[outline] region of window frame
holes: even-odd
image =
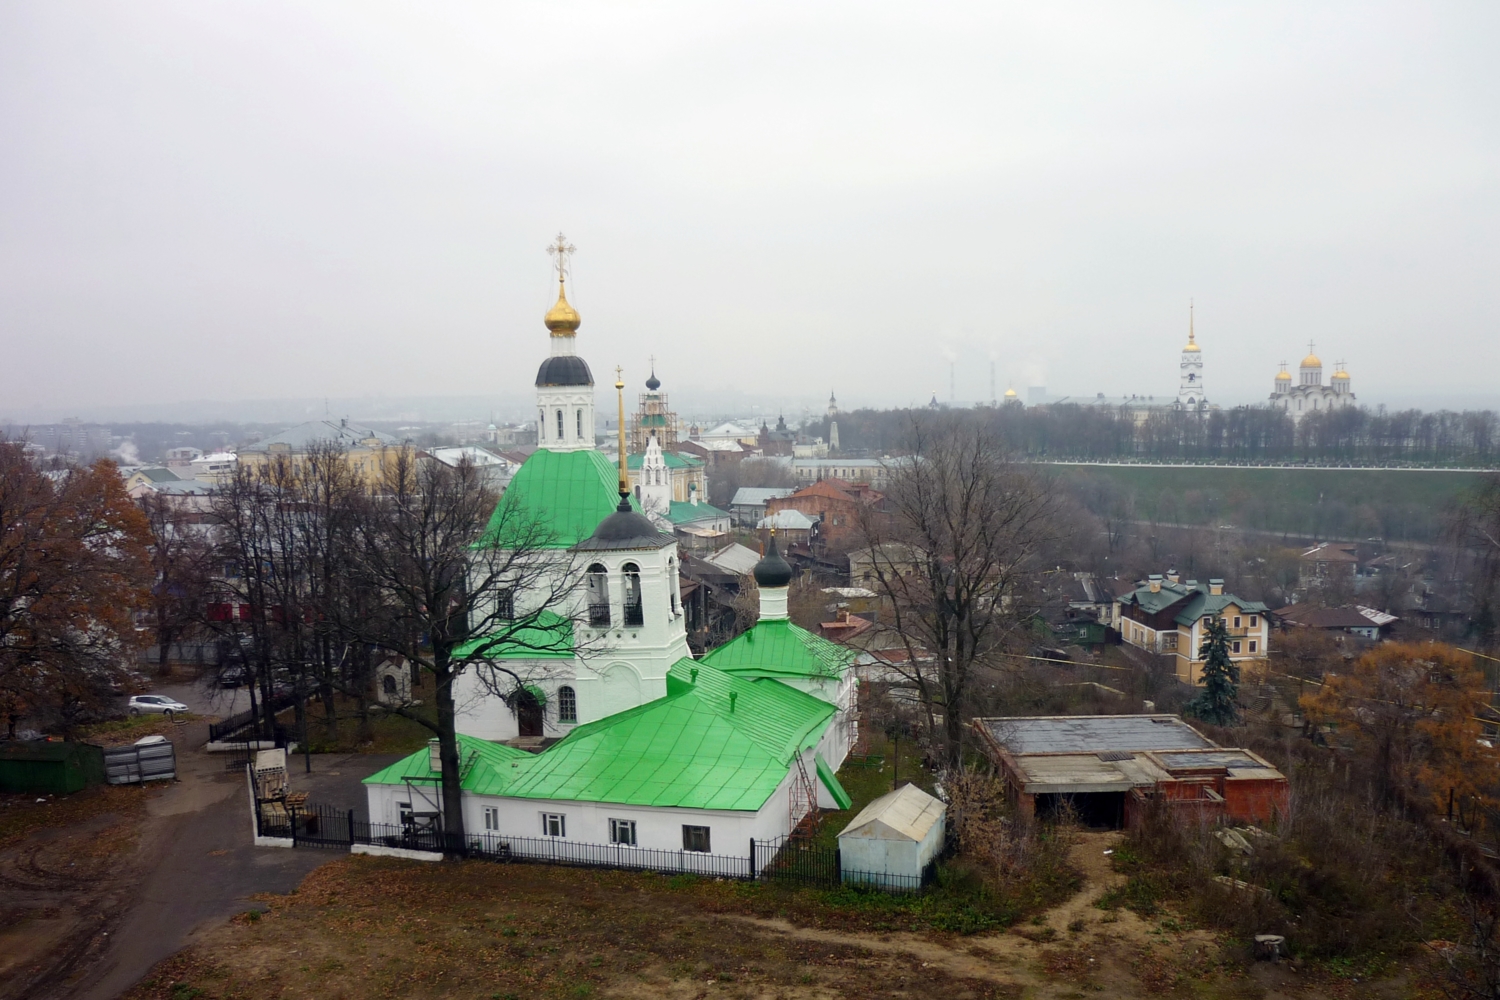
[[[1257,645],[1257,640],[1249,640],[1249,653],[1253,654],[1258,652]]]
[[[1256,615],[1251,615],[1249,618],[1249,628],[1259,628],[1258,616]]]
[[[566,839],[566,814],[560,813],[551,813],[541,812],[542,836],[555,839]],[[556,833],[549,832],[555,819]]]
[[[577,691],[570,685],[562,685],[557,690],[558,714],[558,722],[576,724],[578,720],[577,705]]]
[[[638,840],[637,821],[615,818],[609,818],[608,823],[609,840],[612,845],[626,847],[638,847]],[[622,832],[629,839],[621,839]]]
[[[562,441],[565,437],[565,433],[564,412],[560,407],[556,411],[557,440]]]
[[[1238,628],[1242,627],[1242,616],[1236,615],[1234,618],[1234,623],[1233,627]]]
[[[710,826],[691,824],[682,824],[683,838],[683,851],[695,853],[712,853],[711,844],[711,830]],[[701,846],[690,846],[697,842],[699,833],[701,833]]]
[[[1232,655],[1237,655],[1241,654],[1241,648],[1242,644],[1241,640],[1233,640],[1231,646],[1231,651]]]
[[[484,806],[482,810],[482,819],[484,828],[486,832],[497,832],[499,829],[499,810],[497,806]]]

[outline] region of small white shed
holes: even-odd
[[[917,888],[924,869],[943,848],[946,805],[911,783],[870,802],[839,835],[841,877],[844,882],[858,882],[902,888]]]

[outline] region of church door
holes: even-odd
[[[523,689],[516,695],[515,706],[518,722],[520,737],[543,737],[543,708],[538,699],[529,691]]]

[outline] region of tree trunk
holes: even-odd
[[[442,783],[445,842],[445,853],[461,852],[465,834],[462,807],[462,791],[460,783],[461,760],[456,737],[456,710],[452,687],[455,677],[446,664],[441,664],[434,671],[436,693],[435,697],[442,772]]]

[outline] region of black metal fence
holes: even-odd
[[[323,807],[310,808],[270,801],[256,804],[257,829],[261,836],[289,838],[295,846],[348,849],[357,844],[462,856],[481,860],[651,872],[761,881],[826,889],[853,886],[892,892],[920,892],[933,881],[937,863],[930,863],[920,877],[873,872],[842,871],[840,851],[788,839],[750,840],[748,857],[694,851],[650,849],[621,844],[597,844],[550,837],[518,837],[489,832],[457,835],[417,823],[402,825],[369,823],[358,819],[354,812]]]
[[[223,742],[227,737],[235,735],[248,728],[254,727],[263,717],[263,706],[258,706],[256,710],[248,709],[233,715],[209,726],[209,742]],[[272,698],[271,707],[273,716],[295,704],[295,697],[289,693]],[[269,737],[262,735],[251,739],[265,739]],[[269,738],[276,739],[277,734],[273,733]],[[284,739],[284,728],[277,726],[282,731]]]

